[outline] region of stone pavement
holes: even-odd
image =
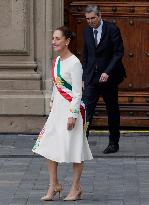
[[[40,205],[44,204],[61,205],[67,204],[74,205],[149,205],[149,133],[132,133],[122,132],[120,143],[120,150],[118,153],[107,155],[102,154],[102,151],[108,143],[108,133],[96,132],[92,132],[89,138],[89,143],[94,156],[94,160],[85,162],[85,168],[81,180],[81,182],[84,188],[84,195],[83,200],[72,202],[65,202],[60,199],[56,198],[56,200],[51,202],[41,202],[40,197],[45,194],[48,187],[48,178],[47,167],[44,158],[34,154],[30,151],[34,143],[35,143],[36,135],[22,135],[18,134],[14,135],[0,135],[0,205]],[[59,164],[59,178],[64,188],[63,195],[65,196],[70,188],[72,172],[72,164]]]

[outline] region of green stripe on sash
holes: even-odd
[[[62,81],[63,82],[63,86],[70,90],[72,90],[72,86],[71,85],[66,82],[68,81],[66,81],[61,77],[60,70],[60,58],[58,59],[57,68],[57,75]]]

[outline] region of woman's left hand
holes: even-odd
[[[76,118],[70,117],[69,119],[68,117],[67,128],[68,130],[72,130],[74,128],[76,120]]]

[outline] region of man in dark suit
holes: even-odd
[[[123,81],[126,76],[125,70],[122,63],[122,59],[124,52],[123,43],[120,32],[118,28],[115,24],[102,20],[100,11],[97,5],[91,5],[87,7],[86,6],[85,15],[88,25],[89,26],[85,29],[84,36],[84,54],[83,71],[84,91],[83,95],[84,101],[86,105],[87,117],[87,122],[89,125],[87,131],[87,136],[88,138],[91,121],[92,123],[93,114],[99,98],[101,95],[103,98],[105,103],[108,116],[109,138],[109,144],[107,148],[102,152],[105,154],[117,152],[119,150],[120,126],[120,117],[118,101],[118,84]]]

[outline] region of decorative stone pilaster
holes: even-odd
[[[64,1],[62,0],[47,0],[46,3],[46,40],[45,38],[47,47],[46,50],[46,62],[45,81],[45,113],[48,114],[50,106],[49,105],[50,97],[52,90],[53,84],[52,86],[51,71],[54,54],[52,48],[52,41],[53,31],[58,27],[62,26],[64,21]]]

